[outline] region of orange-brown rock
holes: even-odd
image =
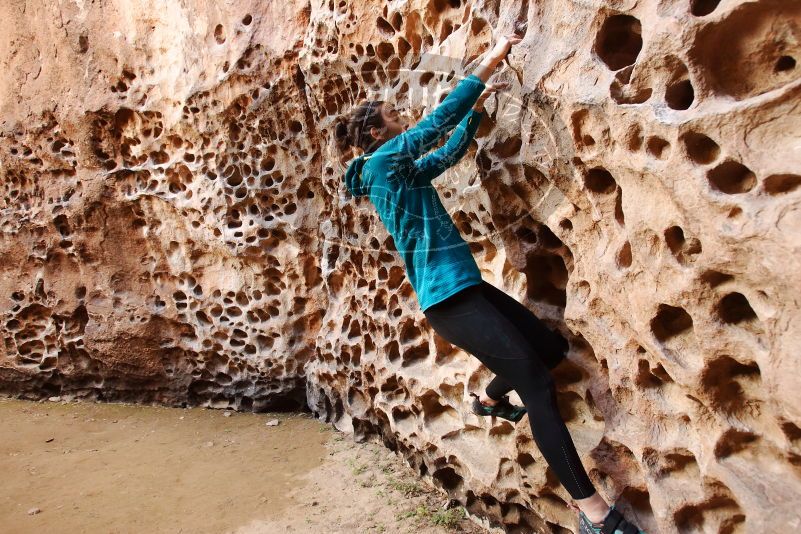
[[[498,32],[526,22],[527,31],[498,78],[513,83],[509,92],[488,102],[488,114],[467,157],[434,183],[489,281],[513,295],[570,340],[569,360],[555,371],[561,410],[593,481],[650,532],[782,532],[800,526],[801,478],[801,300],[801,66],[801,4],[787,0],[540,0],[447,0],[396,2],[105,1],[15,2],[0,5],[2,75],[0,79],[0,207],[2,284],[0,390],[31,399],[53,395],[256,410],[305,406],[359,440],[377,435],[472,511],[505,525],[510,532],[575,530],[575,515],[564,505],[570,498],[547,468],[526,425],[478,418],[469,412],[468,391],[480,391],[492,376],[474,357],[446,343],[428,327],[392,242],[368,199],[351,199],[341,181],[345,163],[332,143],[332,121],[363,98],[387,97],[419,119],[468,70]]]

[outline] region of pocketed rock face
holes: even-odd
[[[570,340],[569,360],[555,370],[560,408],[593,481],[650,532],[772,532],[794,527],[801,494],[801,390],[798,282],[801,278],[801,110],[801,8],[796,2],[712,0],[525,2],[411,1],[391,8],[380,2],[190,2],[183,6],[141,1],[37,7],[17,3],[3,6],[2,139],[2,333],[0,383],[4,391],[33,398],[56,394],[256,410],[307,403],[319,416],[362,439],[376,434],[471,510],[518,532],[575,529],[568,496],[540,456],[525,419],[515,426],[470,415],[468,391],[479,392],[492,376],[474,357],[448,344],[425,323],[394,247],[368,199],[352,199],[342,183],[343,164],[332,147],[332,120],[363,98],[381,95],[420,116],[427,111],[414,92],[455,83],[434,59],[446,55],[465,65],[490,46],[493,27],[527,22],[527,31],[501,78],[513,83],[507,98],[491,99],[474,147],[459,165],[434,183],[488,280],[510,293]]]
[[[68,2],[63,9],[16,4],[3,7],[4,32],[10,38],[2,56],[10,68],[2,82],[2,222],[3,362],[0,371],[4,390],[32,396],[66,393],[110,400],[195,404],[251,410],[305,406],[304,364],[315,356],[309,341],[318,330],[327,297],[317,260],[319,215],[326,203],[315,167],[320,167],[319,137],[311,120],[305,136],[294,129],[305,118],[296,111],[308,98],[291,49],[308,28],[309,12],[305,6],[275,6],[255,14],[246,2],[196,4],[182,8],[172,3],[119,1],[96,6]]]

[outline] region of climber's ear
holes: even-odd
[[[384,135],[386,132],[386,127],[382,127],[380,128],[373,126],[371,126],[369,132],[371,136],[375,139],[379,140],[384,139]]]

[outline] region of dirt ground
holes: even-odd
[[[0,524],[4,533],[229,533],[233,534],[312,533],[411,533],[426,534],[503,532],[497,529],[487,529],[462,516],[464,508],[442,509],[446,497],[420,479],[402,459],[378,443],[354,443],[352,438],[307,414],[269,413],[253,414],[201,408],[173,408],[112,403],[51,401],[35,402],[0,397]],[[265,424],[277,418],[277,427]]]

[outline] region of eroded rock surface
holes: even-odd
[[[0,113],[2,321],[1,390],[30,398],[60,395],[258,410],[305,405],[360,440],[375,433],[472,510],[519,532],[575,529],[569,498],[539,455],[527,424],[493,423],[469,414],[467,392],[481,390],[492,376],[476,359],[450,345],[428,328],[389,236],[368,200],[349,198],[341,179],[345,163],[333,150],[331,121],[364,97],[385,96],[419,118],[492,41],[492,28],[527,22],[527,33],[499,78],[512,82],[510,93],[491,103],[473,148],[459,165],[434,182],[488,280],[516,297],[570,339],[569,361],[556,370],[560,407],[594,482],[611,498],[617,497],[649,532],[773,532],[797,526],[801,486],[801,335],[798,288],[801,277],[801,66],[801,4],[784,0],[515,1],[307,2],[76,2],[5,2],[0,9],[3,33]],[[419,90],[432,90],[426,106]]]

